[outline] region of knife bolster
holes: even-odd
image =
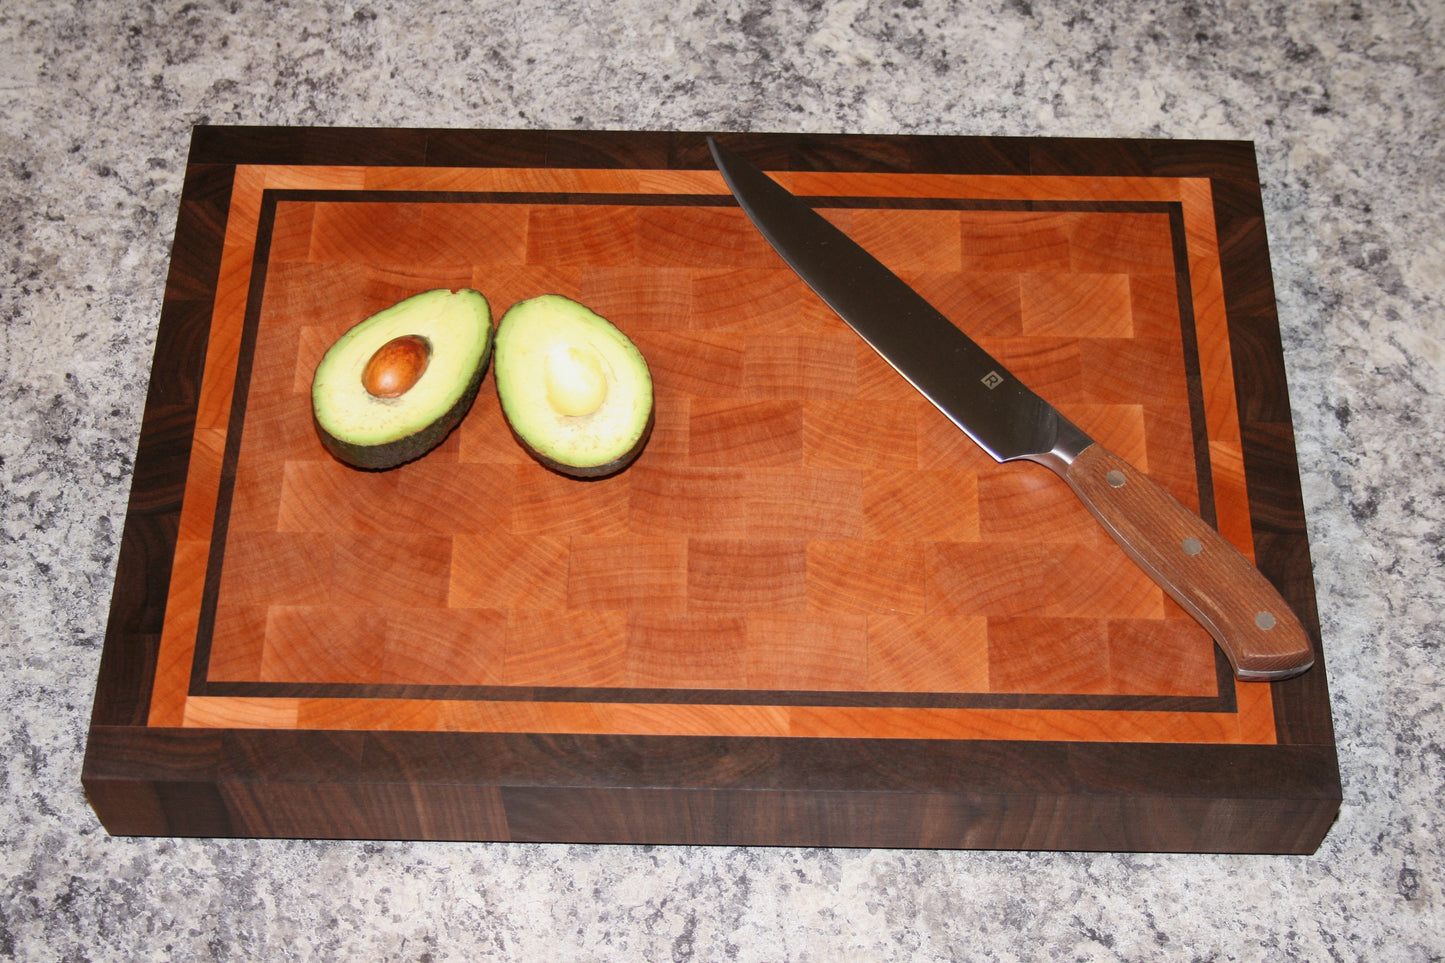
[[[1080,429],[1055,411],[1053,414],[1056,420],[1053,445],[1048,451],[1022,456],[1022,460],[1028,460],[1043,465],[1067,481],[1070,467],[1082,454],[1096,444],[1093,439]]]

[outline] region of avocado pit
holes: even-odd
[[[425,338],[415,335],[403,335],[388,341],[371,356],[362,374],[362,385],[373,397],[389,399],[398,397],[410,390],[420,379],[427,367],[431,357],[431,345]]]

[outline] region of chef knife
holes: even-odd
[[[998,462],[1033,461],[1057,473],[1134,562],[1204,626],[1230,660],[1238,679],[1249,681],[1274,681],[1300,674],[1313,666],[1313,650],[1303,626],[1270,582],[1226,539],[1145,475],[1086,434],[1030,389],[890,270],[809,206],[711,136],[708,141],[717,167],[740,206],[771,246],[832,309],[918,390]]]

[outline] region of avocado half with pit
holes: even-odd
[[[498,324],[493,374],[504,415],[518,440],[541,464],[569,476],[587,478],[608,476],[628,466],[643,450],[653,425],[653,384],[646,360],[630,339],[614,325],[580,303],[558,295],[544,295],[512,305]]]
[[[354,325],[329,348],[315,370],[312,385],[313,420],[323,446],[344,463],[362,469],[385,470],[416,459],[439,445],[464,417],[475,399],[492,350],[493,332],[490,306],[482,294],[472,289],[436,290],[414,295]]]

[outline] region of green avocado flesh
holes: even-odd
[[[653,424],[653,389],[650,371],[640,351],[618,328],[583,305],[559,295],[545,295],[512,305],[499,323],[496,338],[494,372],[499,399],[508,423],[525,448],[545,466],[576,477],[599,477],[624,469],[643,449]]]
[[[354,325],[329,348],[315,370],[312,385],[312,404],[315,427],[322,444],[341,461],[361,469],[384,470],[414,460],[440,444],[468,411],[479,388],[492,350],[493,332],[489,302],[478,292],[467,288],[452,292],[441,288],[412,296]]]

